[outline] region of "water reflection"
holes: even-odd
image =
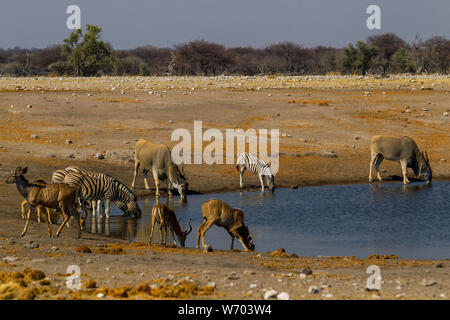
[[[151,197],[141,200],[139,204],[144,215],[139,219],[121,216],[118,208],[112,208],[109,220],[103,218],[85,221],[92,231],[134,241],[148,242],[151,225],[151,208],[157,202],[165,204],[176,212],[181,228],[185,229],[191,218],[193,230],[186,242],[186,247],[195,247],[197,228],[202,223],[201,204],[212,198],[224,200],[233,207],[244,209],[246,222],[255,240],[257,251],[273,250],[281,246],[288,251],[310,256],[323,255],[352,255],[366,257],[372,253],[386,254],[395,253],[401,257],[420,258],[448,258],[450,250],[450,224],[448,198],[450,191],[450,182],[433,182],[433,186],[420,183],[415,183],[405,186],[400,183],[381,183],[331,186],[304,187],[297,189],[278,189],[274,192],[234,192],[215,194],[202,194],[189,196],[187,201],[181,201],[181,197]],[[207,243],[218,249],[229,250],[229,236],[223,228],[213,226],[207,233]],[[159,244],[159,234],[155,231],[153,242]]]

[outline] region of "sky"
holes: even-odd
[[[78,5],[81,10],[81,23],[83,27],[87,24],[99,25],[103,30],[102,38],[111,43],[115,49],[129,49],[146,45],[153,45],[159,47],[168,47],[200,39],[223,44],[229,47],[242,46],[250,46],[261,48],[274,43],[290,41],[309,47],[319,45],[343,47],[372,35],[393,32],[408,41],[412,41],[418,32],[424,40],[433,35],[450,37],[450,0],[127,0],[0,0],[0,48],[6,49],[17,46],[29,48],[43,48],[49,45],[61,43],[71,32],[66,25],[66,21],[69,16],[66,12],[68,5]],[[366,21],[369,16],[366,12],[368,5],[379,5],[381,12],[381,30],[369,30],[366,25]]]

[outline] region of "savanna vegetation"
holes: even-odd
[[[223,45],[202,40],[197,40],[167,48],[160,48],[150,45],[128,50],[114,50],[110,44],[101,39],[101,27],[87,24],[84,34],[81,29],[74,31],[61,44],[57,44],[41,49],[12,48],[8,49],[0,49],[0,75],[26,76],[45,75],[97,76],[104,75],[204,75],[253,75],[276,74],[293,75],[316,74],[379,74],[383,76],[394,73],[413,73],[420,74],[435,73],[448,74],[450,70],[450,41],[446,37],[436,36],[423,40],[418,34],[413,42],[407,42],[393,33],[388,33],[369,37],[364,41],[359,41],[344,48],[337,48],[321,46],[310,48],[291,42],[272,44],[264,48],[242,47],[227,47]]]

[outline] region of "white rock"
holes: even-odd
[[[19,258],[18,257],[8,256],[4,258],[3,257],[3,261],[8,262],[14,262],[19,260]]]
[[[318,294],[320,290],[319,289],[317,286],[310,286],[308,290],[309,293],[314,294]]]
[[[216,288],[216,282],[210,282],[206,285],[214,288]]]
[[[289,294],[285,292],[282,292],[278,294],[277,297],[278,300],[289,300]]]
[[[255,289],[258,288],[258,284],[250,284],[249,288],[251,289]]]
[[[275,298],[277,294],[278,293],[274,290],[269,290],[264,293],[264,298],[265,300],[273,298]]]
[[[106,296],[102,293],[98,293],[97,296],[99,298],[103,298]]]

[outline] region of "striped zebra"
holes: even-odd
[[[70,185],[78,190],[81,198],[86,201],[93,201],[93,215],[95,215],[96,208],[97,206],[97,215],[99,215],[100,207],[100,201],[105,200],[105,211],[106,217],[109,217],[110,207],[110,201],[115,202],[120,209],[127,215],[133,214],[137,217],[141,217],[141,211],[137,203],[137,199],[133,192],[126,186],[118,180],[108,175],[100,173],[92,173],[77,167],[69,167],[64,170],[58,170],[53,175],[52,181],[59,179],[64,175],[64,179],[63,182]]]
[[[252,154],[246,152],[239,155],[237,162],[236,167],[240,174],[240,188],[244,187],[243,186],[243,175],[246,169],[247,170],[258,175],[261,185],[262,191],[264,191],[264,181],[266,181],[270,191],[274,191],[274,176],[270,168],[270,164],[269,164],[263,160],[259,159]]]

